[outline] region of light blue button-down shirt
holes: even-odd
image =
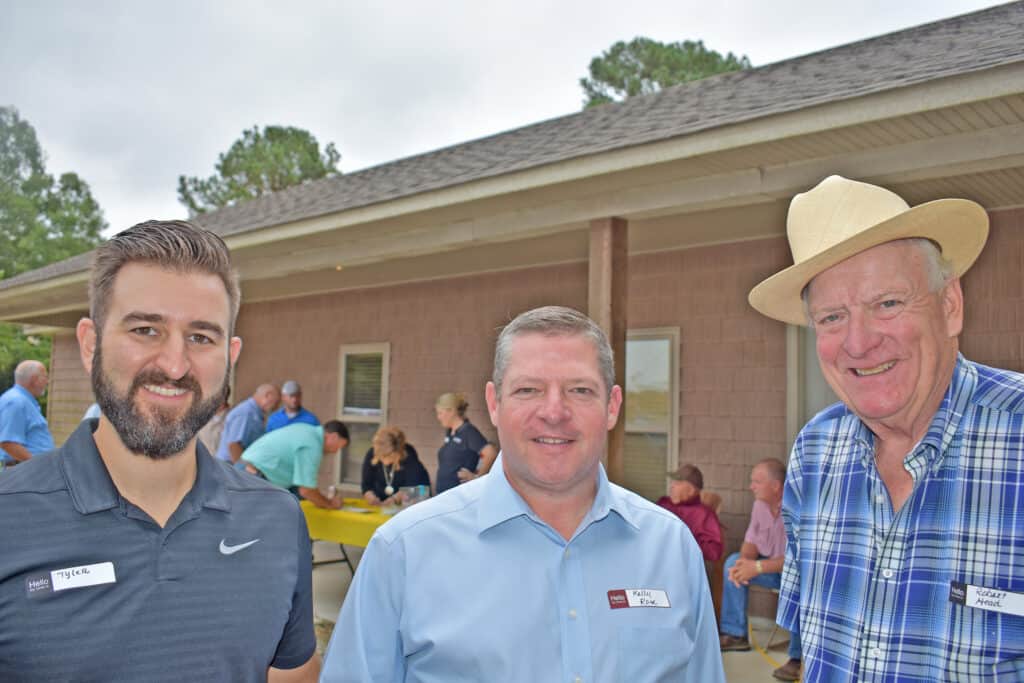
[[[264,415],[262,410],[253,398],[249,397],[230,410],[225,417],[221,440],[216,453],[217,458],[230,462],[231,458],[228,444],[235,442],[241,443],[243,450],[264,434]]]
[[[324,664],[321,681],[408,681],[446,683],[489,681],[630,681],[666,681],[725,682],[715,622],[702,556],[689,530],[675,515],[608,481],[602,468],[594,504],[569,542],[536,516],[507,482],[500,457],[489,474],[401,512],[377,531],[364,554],[341,611]],[[645,588],[669,606],[613,608],[609,592]]]
[[[6,441],[15,442],[24,447],[34,456],[54,450],[54,443],[45,418],[41,412],[40,405],[35,397],[24,387],[16,384],[0,396],[0,442]],[[14,459],[0,449],[0,460],[10,463]]]

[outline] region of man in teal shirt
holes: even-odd
[[[331,420],[321,426],[295,423],[266,434],[255,441],[243,452],[242,457],[248,471],[262,476],[274,485],[288,489],[319,507],[330,508],[340,508],[341,499],[322,495],[316,486],[322,455],[336,452],[348,444],[349,434],[346,426],[341,421]]]

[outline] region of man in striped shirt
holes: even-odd
[[[833,176],[793,200],[787,223],[795,265],[765,280],[751,291],[750,304],[766,315],[793,324],[810,324],[815,331],[817,352],[824,377],[842,401],[814,417],[797,438],[789,465],[782,509],[788,540],[777,620],[786,628],[800,627],[806,681],[1024,681],[1024,376],[970,362],[958,352],[964,301],[959,278],[973,264],[988,237],[988,217],[980,206],[967,200],[943,199],[910,208],[900,197],[882,188]]]

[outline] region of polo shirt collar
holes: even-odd
[[[487,503],[480,505],[478,511],[478,532],[483,532],[506,521],[521,516],[526,516],[541,524],[546,524],[532,510],[523,498],[513,489],[506,476],[503,466],[503,454],[499,453],[488,475],[483,478],[483,491],[480,499]],[[598,465],[598,486],[593,505],[579,525],[578,533],[591,523],[606,518],[610,512],[614,512],[635,530],[639,528],[632,510],[625,502],[622,490],[613,488],[609,482],[603,465]]]
[[[119,507],[121,497],[113,483],[93,439],[93,432],[98,424],[98,420],[85,420],[78,426],[61,449],[59,461],[74,506],[80,514],[89,514]],[[201,442],[197,441],[197,466],[196,479],[191,489],[182,501],[181,506],[190,504],[196,507],[203,506],[226,511],[231,510],[224,473],[219,463],[215,462]]]

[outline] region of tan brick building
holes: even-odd
[[[813,341],[806,331],[762,318],[745,300],[752,285],[791,262],[783,231],[788,200],[833,172],[887,186],[914,204],[945,196],[968,197],[987,207],[993,220],[989,245],[964,281],[967,318],[962,343],[965,356],[986,363],[1024,371],[1024,49],[1024,3],[1015,3],[735,74],[724,75],[292,189],[199,218],[226,238],[243,278],[243,300],[238,331],[245,341],[235,380],[235,398],[247,396],[261,381],[300,380],[307,405],[323,419],[339,416],[355,428],[357,446],[327,477],[356,480],[366,437],[382,421],[403,427],[433,473],[442,435],[433,415],[433,399],[444,391],[463,390],[470,394],[470,418],[494,439],[482,400],[497,329],[514,315],[536,305],[558,303],[585,310],[629,333],[622,352],[628,400],[620,481],[652,498],[664,490],[664,471],[684,461],[700,465],[708,487],[722,494],[729,551],[738,546],[750,504],[746,481],[751,464],[766,456],[785,457],[796,429],[829,399],[813,362]],[[0,316],[54,334],[49,420],[58,443],[73,429],[92,398],[70,330],[86,309],[87,255],[0,282]]]

